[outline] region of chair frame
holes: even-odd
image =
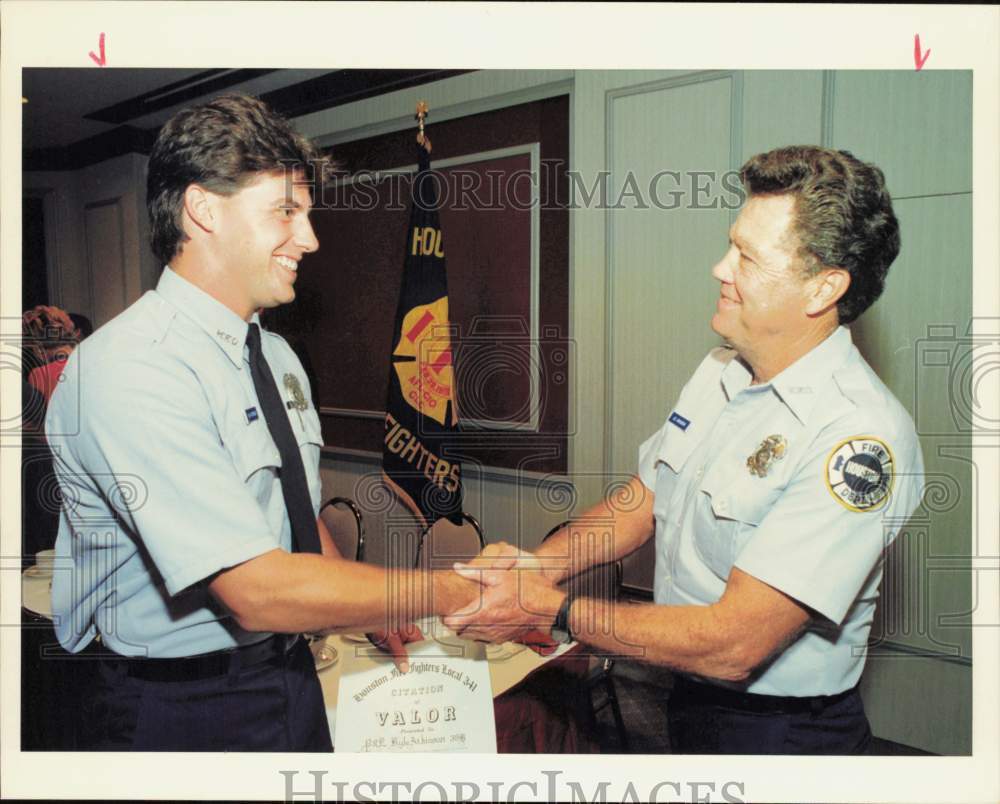
[[[477,535],[480,546],[480,553],[486,546],[486,539],[482,528],[478,520],[474,516],[464,511],[461,514],[462,522],[471,524]],[[437,522],[438,520],[426,526],[421,530],[414,561],[414,568],[419,570],[421,556],[426,537]]]
[[[358,538],[355,553],[353,560],[360,562],[364,561],[365,545],[365,534],[362,514],[359,508],[355,502],[349,498],[338,496],[331,498],[320,507],[320,517],[322,514],[323,510],[330,506],[336,506],[342,504],[346,506],[352,514],[356,522]]]

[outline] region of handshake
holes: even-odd
[[[470,601],[468,593],[461,598],[462,605],[443,617],[443,623],[463,638],[493,643],[517,640],[543,655],[553,652],[560,644],[551,637],[551,628],[567,593],[555,585],[566,575],[566,559],[540,558],[503,541],[488,546],[472,561],[453,564],[454,573],[478,585]],[[369,635],[372,642],[392,654],[400,671],[407,671],[405,643],[422,640],[424,636],[416,625]]]
[[[488,545],[472,562],[454,565],[455,573],[480,585],[479,593],[469,604],[445,617],[444,623],[462,637],[488,642],[521,641],[535,648],[542,647],[550,653],[558,645],[550,636],[551,627],[567,594],[555,586],[565,573],[564,561],[543,559],[503,542]]]

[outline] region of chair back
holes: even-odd
[[[364,561],[364,531],[362,515],[358,507],[352,500],[342,497],[333,497],[320,508],[320,517],[330,533],[335,545],[343,558],[358,561]]]
[[[612,601],[619,597],[623,579],[623,565],[621,559],[612,561],[597,563],[585,570],[561,582],[560,586],[571,590],[575,596],[581,596]],[[575,558],[579,560],[586,558],[592,561],[612,551],[611,534],[607,533],[606,523],[589,523],[585,520],[566,520],[551,528],[543,538],[543,542],[568,525],[572,525],[572,533],[577,534],[572,548],[583,553]]]
[[[414,566],[419,569],[450,569],[455,562],[467,561],[477,556],[486,546],[486,540],[479,522],[470,514],[463,512],[461,525],[456,525],[443,517],[421,533]]]

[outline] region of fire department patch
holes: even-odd
[[[855,436],[840,443],[830,454],[827,461],[825,473],[826,485],[835,499],[851,511],[861,512],[875,510],[883,505],[891,493],[894,478],[892,453],[883,441],[869,436]]]

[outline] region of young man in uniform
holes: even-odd
[[[312,145],[259,100],[234,94],[176,114],[161,130],[150,157],[147,196],[154,252],[165,266],[157,287],[95,333],[70,359],[80,363],[53,397],[47,421],[64,501],[57,547],[61,562],[52,587],[57,636],[67,651],[98,653],[95,689],[81,689],[83,748],[114,750],[218,750],[323,751],[331,748],[322,697],[311,653],[299,634],[335,628],[396,628],[428,613],[443,613],[474,597],[476,586],[452,573],[393,572],[341,559],[316,518],[320,501],[320,424],[301,363],[281,337],[260,330],[257,310],[291,302],[301,258],[319,247],[308,217],[312,200],[309,179],[324,170],[324,160]]]

